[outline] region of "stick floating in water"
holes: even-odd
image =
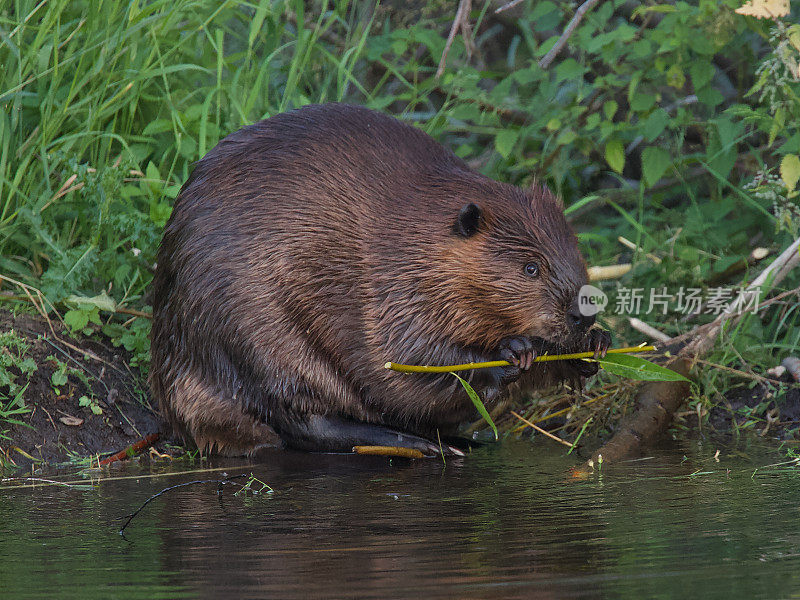
[[[379,446],[354,446],[353,451],[358,454],[382,456],[412,458],[415,459],[424,458],[424,454],[420,450],[411,448],[401,447]]]
[[[510,362],[503,360],[498,361],[478,362],[443,366],[409,365],[400,364],[392,362],[386,362],[383,368],[403,373],[446,373],[476,369],[509,366]],[[542,355],[535,358],[533,362],[544,362],[562,360],[591,359],[595,357],[594,352],[589,351],[579,353],[556,355]],[[655,346],[643,344],[639,346],[613,349],[607,350],[607,354],[624,354],[656,351]]]

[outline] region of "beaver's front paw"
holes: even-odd
[[[520,377],[522,372],[530,369],[534,359],[537,355],[531,339],[524,336],[513,336],[502,339],[498,348],[499,359],[508,361],[510,365],[503,368],[503,373],[501,381],[504,384],[514,383]]]
[[[594,352],[595,358],[604,358],[612,342],[611,334],[605,330],[597,328],[589,330],[587,337],[587,350]]]
[[[611,344],[611,336],[606,330],[595,328],[589,331],[583,344],[584,351],[589,351],[594,353],[595,358],[600,358],[605,357],[607,351]],[[581,376],[588,377],[597,373],[599,366],[597,362],[592,362],[584,360],[577,360],[574,365]]]

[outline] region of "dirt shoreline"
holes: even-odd
[[[28,376],[12,365],[8,370],[19,385],[28,385],[22,396],[27,412],[0,420],[0,466],[29,468],[33,463],[96,462],[97,458],[121,451],[137,441],[161,430],[161,419],[149,402],[146,382],[138,369],[129,367],[127,354],[123,348],[115,348],[109,341],[83,337],[78,340],[70,336],[60,324],[54,322],[52,332],[49,324],[38,316],[0,310],[0,332],[12,332],[28,346],[24,356],[32,360],[37,368]],[[10,348],[2,347],[1,351],[11,356]]]

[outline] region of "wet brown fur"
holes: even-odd
[[[151,390],[175,430],[201,447],[236,455],[279,443],[282,429],[311,415],[335,415],[356,421],[381,424],[423,436],[451,430],[476,412],[454,378],[446,375],[406,376],[384,370],[386,360],[414,364],[444,364],[497,359],[497,345],[507,336],[528,335],[555,346],[572,349],[582,344],[566,325],[565,312],[586,278],[586,269],[559,202],[544,186],[525,190],[485,178],[418,129],[361,107],[334,104],[308,107],[275,116],[229,135],[200,161],[178,197],[160,249],[154,287]],[[562,366],[547,365],[524,374],[515,388],[542,386],[569,375]],[[478,231],[468,238],[453,231],[459,209],[473,202],[483,210]],[[538,261],[542,274],[534,280],[523,273],[525,263]],[[491,402],[509,396],[507,388]]]

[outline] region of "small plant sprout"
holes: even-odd
[[[253,495],[258,495],[262,493],[270,494],[274,492],[273,488],[256,477],[251,473],[248,479],[241,487],[241,488],[234,493],[235,496],[246,495],[248,492]]]

